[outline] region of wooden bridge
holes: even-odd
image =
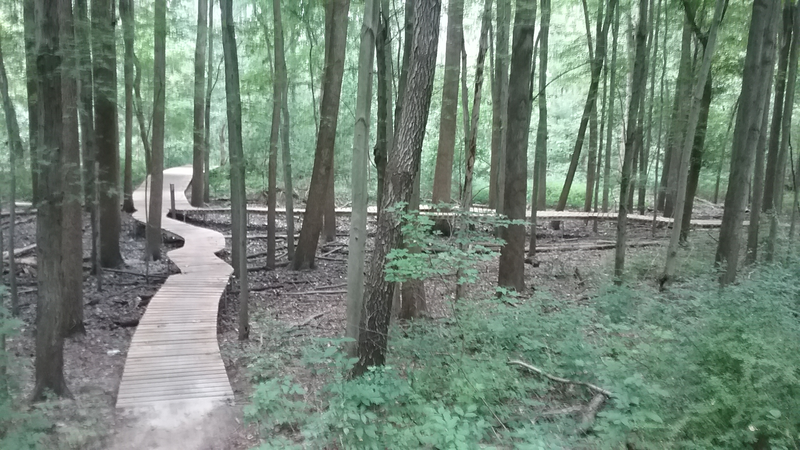
[[[223,234],[162,216],[162,229],[184,238],[184,247],[168,252],[169,259],[181,270],[180,274],[170,276],[152,299],[132,338],[116,402],[117,408],[134,408],[168,404],[172,414],[179,415],[184,410],[196,409],[200,403],[208,405],[233,399],[233,394],[219,350],[217,339],[217,325],[218,303],[232,273],[232,268],[214,254],[226,246]],[[192,180],[192,166],[185,166],[164,170],[164,191],[155,194],[163,197],[162,211],[167,211],[170,205],[169,185],[174,183],[176,204],[182,210],[192,210],[183,192]],[[146,198],[145,185],[141,185],[132,195],[137,211],[132,215],[137,221],[146,222]]]

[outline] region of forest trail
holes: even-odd
[[[214,254],[225,247],[225,239],[220,233],[168,218],[164,212],[161,228],[184,239],[184,246],[168,253],[168,258],[181,270],[180,274],[170,276],[150,302],[131,341],[116,401],[119,420],[114,449],[195,449],[218,448],[214,441],[224,440],[228,433],[224,430],[235,427],[235,409],[232,405],[233,393],[219,350],[217,339],[218,304],[233,269]],[[183,210],[193,209],[183,193],[192,180],[192,166],[165,169],[162,212],[168,211],[170,203],[170,184],[174,184],[176,205]],[[137,221],[146,222],[146,194],[144,183],[132,194],[137,211],[132,215]]]

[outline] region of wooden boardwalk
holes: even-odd
[[[184,247],[168,252],[168,258],[180,268],[181,274],[170,276],[152,299],[134,334],[129,349],[116,403],[117,408],[134,408],[169,403],[195,409],[198,403],[209,404],[233,399],[233,394],[219,350],[217,339],[217,325],[218,303],[232,273],[232,268],[214,254],[226,246],[223,234],[162,216],[162,229],[184,238]],[[192,166],[185,166],[164,170],[163,211],[168,211],[170,204],[170,183],[175,185],[176,206],[183,210],[192,210],[183,192],[192,179]],[[132,215],[138,221],[145,222],[145,188],[143,184],[132,194],[137,211]],[[181,414],[181,407],[172,408],[175,414]]]

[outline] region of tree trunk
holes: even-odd
[[[232,0],[220,0],[222,15],[222,39],[225,64],[225,75],[226,105],[231,173],[231,197],[233,202],[231,214],[237,217],[235,227],[232,222],[232,245],[238,248],[237,254],[238,260],[235,265],[239,270],[238,276],[240,288],[239,301],[239,324],[238,337],[240,341],[249,339],[248,274],[246,261],[247,243],[246,234],[247,216],[245,190],[245,174],[242,138],[242,117],[237,49],[232,8]]]
[[[508,120],[507,113],[508,91],[509,51],[509,33],[511,17],[511,0],[497,0],[497,22],[496,45],[493,80],[494,84],[492,99],[492,124],[489,197],[490,208],[495,209],[498,213],[502,213],[503,209],[502,205],[505,174],[505,151],[507,139],[507,126]]]
[[[550,18],[551,12],[550,0],[541,0],[541,22],[539,36],[539,65],[538,104],[539,114],[536,138],[531,203],[531,215],[530,219],[531,227],[529,246],[529,257],[533,259],[535,255],[536,241],[537,217],[538,211],[545,209],[546,191],[546,184],[545,179],[546,175],[548,128],[548,117],[546,92]]]
[[[378,83],[377,102],[377,137],[374,152],[374,156],[376,168],[377,188],[376,203],[380,212],[380,206],[382,202],[383,186],[388,154],[393,144],[394,126],[392,104],[393,95],[392,82],[394,78],[391,49],[391,26],[389,19],[391,12],[388,0],[381,0],[379,29],[376,40],[377,78]]]
[[[618,38],[620,15],[620,9],[613,12],[609,12],[609,18],[613,13],[612,36],[612,55],[609,67],[610,74],[609,89],[609,104],[607,116],[607,129],[606,142],[607,156],[604,163],[603,176],[603,189],[602,208],[603,212],[608,212],[609,204],[609,196],[611,184],[611,150],[613,146],[614,115],[617,84],[617,73],[616,69],[618,45]]]
[[[759,135],[762,109],[764,105],[763,97],[768,90],[767,86],[770,81],[766,77],[775,47],[775,31],[780,2],[773,0],[756,0],[753,5],[753,9],[744,66],[739,111],[736,121],[731,158],[731,169],[715,262],[720,265],[726,263],[720,281],[723,285],[731,283],[735,280],[738,264],[740,233],[745,212],[745,205],[752,167]]]
[[[161,253],[162,233],[161,229],[164,158],[165,122],[166,57],[166,19],[167,7],[166,0],[155,0],[154,33],[154,91],[152,127],[152,149],[150,174],[151,180],[148,223],[146,228],[147,242],[147,254],[145,258],[160,259]]]
[[[612,16],[616,7],[617,0],[608,0],[607,16],[605,18],[602,31],[597,37],[594,58],[591,65],[591,80],[584,109],[566,178],[563,188],[556,207],[556,211],[563,211],[566,205],[570,189],[578,166],[583,145],[590,117],[592,112],[595,108],[601,72],[605,60],[607,35]],[[554,222],[557,228],[557,222]]]
[[[331,28],[330,39],[326,40],[326,45],[330,50],[330,57],[326,62],[323,85],[323,96],[321,102],[321,119],[318,134],[310,188],[299,240],[292,266],[294,270],[309,269],[315,267],[314,260],[320,232],[322,228],[322,217],[327,197],[333,193],[329,191],[333,178],[333,154],[344,66],[349,0],[332,0],[325,6],[330,9]]]
[[[40,116],[41,156],[44,160],[58,163],[41,165],[38,180],[38,190],[41,196],[37,211],[37,271],[38,294],[36,321],[36,338],[34,367],[35,381],[32,397],[34,401],[44,400],[47,395],[70,396],[64,376],[62,313],[64,297],[63,274],[63,227],[64,223],[63,204],[64,178],[61,173],[62,149],[62,96],[61,89],[62,49],[59,43],[59,2],[37,0],[37,54],[38,92],[40,96]]]
[[[59,7],[59,38],[62,61],[61,89],[62,99],[62,121],[61,158],[60,171],[63,177],[62,224],[62,248],[61,252],[63,301],[62,329],[65,336],[85,332],[83,306],[83,279],[82,262],[83,258],[82,239],[82,214],[81,199],[82,195],[78,114],[78,63],[72,14],[72,6],[70,2],[60,2]]]
[[[750,204],[750,209],[745,262],[748,266],[756,263],[758,257],[758,253],[761,213],[765,181],[765,175],[766,155],[768,135],[765,131],[759,135],[752,185],[752,196]],[[769,104],[771,92],[764,98],[765,106],[762,116],[761,129],[766,131],[769,126]]]
[[[214,84],[214,43],[213,10],[214,0],[208,0],[208,31],[207,29],[208,41],[207,74],[207,84],[204,105],[204,130],[203,134],[204,182],[204,187],[203,191],[204,197],[204,202],[210,202],[210,149],[211,151],[210,138],[211,125],[210,122],[211,100]],[[294,218],[287,214],[287,221]],[[293,246],[291,246],[290,253],[293,249]]]
[[[678,180],[680,175],[684,138],[688,130],[687,126],[689,110],[687,103],[691,96],[692,82],[692,44],[691,29],[688,23],[688,19],[684,19],[684,24],[678,76],[676,83],[675,97],[665,157],[664,170],[662,174],[662,183],[664,187],[663,217],[674,217],[676,212],[675,208]],[[689,147],[684,148],[689,152]]]
[[[204,148],[205,114],[205,56],[208,32],[207,27],[208,0],[198,0],[198,9],[194,69],[194,98],[193,121],[193,176],[191,186],[191,206],[199,207],[203,205],[205,194],[204,160],[205,154]]]
[[[458,101],[459,87],[459,58],[461,53],[463,38],[463,24],[464,0],[449,0],[447,12],[447,33],[445,49],[445,56],[438,146],[433,184],[432,199],[433,205],[452,202],[451,193],[453,164],[456,139]]]
[[[267,248],[266,269],[271,270],[275,269],[276,233],[277,179],[277,164],[280,133],[282,101],[284,90],[276,71],[273,71],[272,77],[273,81],[272,115],[269,142],[268,171],[268,183],[267,204],[268,208],[267,219]],[[280,6],[278,3],[277,7],[277,14],[273,12],[273,18],[280,17]],[[273,0],[273,11],[276,9],[275,3],[281,0]],[[276,34],[276,48],[278,37]]]
[[[652,141],[653,116],[655,99],[655,70],[649,70],[650,83],[649,94],[642,100],[643,104],[639,112],[642,125],[647,124],[645,132],[647,136],[640,136],[642,143],[640,149],[637,208],[640,214],[644,215],[646,207],[646,192],[647,188],[650,153]],[[648,57],[653,62],[648,62],[648,67],[655,67],[657,56],[657,51],[658,25],[655,18],[660,15],[660,2],[656,12],[655,1],[651,0],[649,19],[649,31],[647,41],[647,47]],[[647,111],[647,117],[645,120],[645,111]]]
[[[393,151],[389,155],[387,178],[384,186],[384,213],[380,215],[377,234],[364,296],[364,313],[362,317],[358,342],[358,361],[353,370],[354,375],[359,376],[366,372],[368,367],[384,364],[395,284],[385,280],[385,266],[387,254],[401,243],[402,236],[400,216],[385,209],[400,202],[410,202],[414,177],[419,171],[422,147],[430,106],[436,60],[441,4],[439,0],[418,0],[416,6],[417,19],[414,24],[412,52],[408,59],[408,83],[402,95],[403,103]]]
[[[92,19],[93,60],[95,123],[98,168],[97,181],[100,193],[99,202],[100,242],[100,266],[105,267],[117,267],[123,263],[120,251],[119,240],[121,229],[119,183],[119,139],[117,113],[116,43],[114,30],[115,14],[114,0],[96,0],[91,3]]]
[[[8,249],[9,261],[9,294],[11,301],[11,314],[16,318],[19,314],[19,309],[16,285],[16,264],[14,250],[16,213],[15,213],[17,161],[21,161],[24,154],[15,108],[9,94],[8,80],[1,45],[0,47],[0,93],[2,100],[9,146],[9,184],[8,188],[9,194],[9,245]],[[0,253],[4,248],[0,240]],[[0,390],[0,395],[5,393]],[[0,372],[0,376],[5,374]]]
[[[508,95],[508,130],[505,163],[506,172],[503,204],[505,213],[510,220],[525,220],[526,207],[527,163],[527,151],[532,102],[530,85],[533,68],[532,60],[536,12],[536,0],[518,1],[514,27]],[[505,241],[500,253],[498,285],[522,292],[525,287],[524,278],[525,224],[516,224],[501,229],[501,236]]]
[[[783,113],[792,106],[784,107],[784,101],[786,94],[787,70],[790,57],[790,51],[793,40],[792,25],[793,13],[793,2],[785,2],[782,14],[782,31],[780,39],[780,45],[777,74],[775,81],[775,99],[773,105],[772,121],[769,133],[769,138],[765,179],[772,181],[764,186],[764,191],[762,205],[763,212],[770,213],[777,206],[774,201],[775,197],[775,189],[781,189],[783,181],[775,183],[779,175],[777,167],[779,159]],[[785,156],[783,160],[785,165]]]
[[[639,0],[639,21],[635,31],[634,65],[633,70],[630,102],[628,107],[626,124],[630,124],[626,130],[624,158],[621,177],[620,198],[617,225],[617,240],[614,271],[615,283],[620,284],[624,271],[627,228],[627,217],[629,206],[627,199],[632,188],[632,167],[636,149],[636,140],[642,131],[639,126],[635,126],[641,105],[641,98],[645,95],[647,75],[647,52],[646,48],[648,7],[649,0]]]
[[[584,211],[590,211],[593,195],[597,160],[598,144],[598,130],[597,103],[596,99],[589,117],[589,151],[587,161],[584,207]],[[588,9],[586,2],[584,0],[584,14],[587,30],[587,40],[589,44],[590,52],[590,59],[595,63],[592,49]],[[598,2],[598,7],[596,27],[596,33],[597,37],[602,32],[603,14],[603,2]]]
[[[123,184],[123,203],[122,210],[130,214],[135,210],[132,197],[133,189],[132,173],[133,117],[133,76],[134,66],[133,62],[135,33],[134,28],[134,5],[132,0],[119,0],[120,16],[123,29],[124,53],[124,85],[125,107],[125,142],[124,146],[125,150]]]
[[[778,221],[782,211],[785,174],[785,169],[787,161],[787,155],[791,151],[790,145],[791,131],[794,103],[796,81],[798,69],[798,56],[800,52],[800,7],[795,3],[792,7],[792,39],[784,105],[785,109],[782,118],[781,142],[778,154],[774,177],[770,179],[772,183],[773,205],[770,216],[770,231],[767,243],[767,252],[766,257],[767,261],[772,261],[774,254],[778,231]],[[794,217],[794,201],[792,212]]]
[[[281,114],[282,158],[286,219],[287,243],[287,255],[289,260],[294,259],[294,214],[291,155],[290,146],[290,123],[288,103],[288,79],[285,56],[284,36],[280,11],[280,3],[274,0],[273,7],[273,13],[275,40],[275,52],[276,74],[281,86]]]
[[[694,135],[689,165],[683,217],[681,228],[680,242],[686,242],[691,224],[693,207],[699,181],[699,176],[702,169],[705,140],[708,124],[708,119],[712,97],[712,76],[709,72],[700,102],[700,106],[699,118]]]
[[[34,205],[39,202],[38,189],[38,180],[39,142],[40,138],[38,134],[40,125],[37,64],[36,31],[37,27],[35,9],[36,0],[23,0],[23,24],[26,70],[27,105],[28,115],[29,143],[32,189],[32,201]],[[84,4],[85,12],[85,0],[77,0],[77,5]]]

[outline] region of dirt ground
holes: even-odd
[[[274,325],[274,330],[254,326],[249,341],[242,343],[237,338],[238,288],[230,284],[220,303],[218,338],[239,409],[247,403],[261,364],[269,364],[270,357],[254,362],[252,355],[275,350],[276,342],[283,353],[298,363],[280,370],[298,376],[312,399],[322,383],[299,364],[302,349],[315,339],[338,337],[344,334],[347,244],[347,217],[337,217],[338,234],[334,242],[320,243],[316,270],[294,272],[287,267],[285,238],[278,241],[278,267],[270,272],[265,269],[266,215],[250,215],[248,232],[249,263],[251,320]],[[168,261],[150,263],[150,285],[145,283],[144,242],[143,228],[123,213],[122,251],[126,264],[119,272],[103,272],[103,291],[98,293],[96,277],[90,273],[89,256],[90,245],[88,219],[84,227],[84,289],[86,334],[67,339],[65,347],[65,376],[74,398],[54,401],[42,410],[55,423],[49,435],[53,448],[107,449],[115,431],[125,427],[124,419],[115,414],[114,403],[130,339],[148,302],[166,276],[177,271]],[[564,301],[586,302],[599,285],[607,281],[610,274],[609,257],[613,257],[613,250],[567,250],[593,243],[615,240],[616,227],[614,222],[599,222],[597,233],[593,232],[591,222],[567,221],[556,231],[540,224],[537,235],[539,245],[545,247],[559,246],[562,250],[539,253],[534,264],[526,264],[526,285],[557,293]],[[17,387],[22,398],[32,390],[35,335],[36,270],[34,254],[22,256],[17,275],[22,309],[20,334],[7,342],[10,353],[14,356],[13,375],[23,383]],[[439,318],[449,315],[455,285],[447,279],[425,283],[430,317]],[[256,427],[243,422],[240,411],[235,414],[236,429],[223,441],[207,448],[218,450],[251,448],[259,443]],[[230,235],[230,215],[191,213],[185,220]],[[649,224],[631,224],[628,242],[657,241],[666,244],[669,232],[666,228],[657,229],[654,236]],[[19,216],[15,248],[35,243],[35,216]],[[476,291],[491,289],[497,278],[497,263],[495,259],[480,266],[480,280],[471,290]],[[629,255],[656,259],[663,247],[631,248]],[[714,217],[718,211],[709,206],[698,212],[696,217]],[[285,236],[285,217],[279,216],[277,234]],[[227,251],[220,255],[229,262],[230,238]],[[369,231],[374,234],[374,218],[370,218]],[[181,246],[181,242],[172,240],[166,246]],[[302,221],[298,218],[295,225],[298,232]]]

